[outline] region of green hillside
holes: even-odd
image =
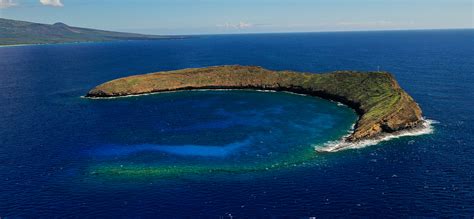
[[[43,24],[21,21],[0,18],[0,45],[36,44],[64,43],[81,42],[100,42],[126,40],[149,40],[168,39],[183,38],[178,36],[167,36],[149,35],[117,32],[83,28],[69,26],[63,23],[47,24]]]

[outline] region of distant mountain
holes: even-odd
[[[77,42],[101,42],[108,41],[131,40],[148,40],[167,39],[184,38],[177,36],[167,36],[149,35],[129,33],[117,32],[83,28],[69,26],[63,23],[47,24],[43,24],[21,21],[0,18],[0,45],[32,44],[60,43]]]

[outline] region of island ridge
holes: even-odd
[[[392,75],[386,72],[372,72],[338,71],[324,74],[302,73],[291,71],[272,71],[259,67],[234,65],[232,66],[219,66],[203,68],[195,68],[164,72],[160,72],[126,77],[110,81],[100,85],[89,91],[86,96],[91,98],[112,97],[145,94],[159,92],[198,89],[248,89],[286,91],[320,97],[325,99],[337,101],[347,105],[352,108],[358,113],[359,117],[354,130],[344,141],[353,142],[374,138],[384,133],[392,133],[398,131],[417,127],[422,121],[422,111],[413,98],[402,89]]]

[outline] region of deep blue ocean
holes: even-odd
[[[458,216],[472,218],[474,212],[474,30],[417,31],[354,32],[201,36],[178,40],[143,41],[0,47],[0,217],[183,217],[275,217],[282,216],[305,217],[449,217]],[[274,70],[290,70],[321,73],[337,70],[388,71],[394,74],[400,84],[420,105],[426,118],[437,121],[432,134],[394,139],[373,146],[330,153],[316,153],[315,149],[330,141],[338,140],[349,132],[357,117],[351,109],[336,103],[312,97],[276,92],[236,91],[191,91],[102,100],[93,100],[80,97],[96,85],[122,76],[168,70],[230,64],[255,65]]]

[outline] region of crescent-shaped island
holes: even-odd
[[[104,83],[94,88],[87,93],[86,97],[95,98],[116,97],[182,90],[207,89],[250,89],[261,90],[284,91],[320,97],[326,99],[340,102],[347,105],[355,110],[359,116],[353,132],[343,140],[350,143],[377,138],[381,135],[418,127],[423,121],[421,109],[411,96],[404,91],[390,73],[384,72],[370,72],[340,71],[322,74],[302,73],[291,71],[272,71],[260,67],[232,65],[233,66],[219,66],[203,68],[193,68],[173,71],[152,73],[121,78]],[[343,143],[340,147],[345,147]]]

